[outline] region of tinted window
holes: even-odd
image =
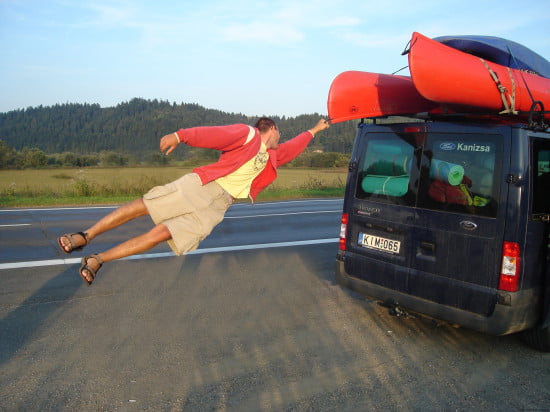
[[[492,217],[496,217],[500,184],[502,157],[502,136],[486,135],[404,133],[400,134],[388,133],[372,133],[367,135],[366,148],[360,158],[356,198],[376,201],[446,211]]]
[[[357,189],[356,196],[361,199],[377,200],[383,202],[408,205],[414,205],[418,170],[415,152],[417,144],[412,136],[407,134],[400,135],[385,133],[370,134],[366,145],[366,149],[360,160]]]
[[[533,170],[534,174],[533,179],[533,213],[538,214],[546,214],[550,213],[550,142],[542,141],[535,141],[534,146],[534,166]]]
[[[501,136],[479,135],[430,134],[428,140],[424,154],[420,195],[418,201],[418,206],[432,209],[485,216],[496,217],[499,192],[499,181],[502,152],[502,140]]]

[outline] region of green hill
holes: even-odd
[[[136,98],[113,107],[103,108],[96,104],[61,104],[45,107],[32,107],[0,114],[0,139],[4,144],[18,151],[25,149],[38,149],[47,154],[64,153],[70,152],[80,156],[108,151],[127,154],[138,159],[150,158],[152,153],[158,153],[158,144],[160,137],[178,129],[199,126],[241,123],[253,124],[257,119],[243,114],[229,113],[205,108],[197,104],[183,103],[179,104],[162,101]],[[356,126],[353,121],[335,125],[321,134],[308,149],[350,154]],[[282,142],[313,126],[322,117],[318,114],[306,114],[295,117],[282,117],[272,116],[282,130]],[[184,159],[191,149],[178,147],[176,158]]]

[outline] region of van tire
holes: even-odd
[[[537,327],[524,331],[522,335],[525,342],[531,347],[538,350],[545,352],[550,352],[550,326],[545,327]]]

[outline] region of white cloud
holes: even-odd
[[[260,42],[272,44],[283,44],[301,42],[304,38],[304,33],[296,28],[286,24],[278,23],[248,23],[250,24],[231,25],[221,30],[225,39],[231,41]]]
[[[135,17],[137,11],[131,3],[124,2],[117,5],[109,4],[89,3],[88,8],[95,14],[89,22],[90,25],[109,27],[131,27],[136,26]]]
[[[244,12],[234,16],[239,23],[229,24],[222,28],[222,33],[226,36],[226,40],[246,42],[262,42],[279,45],[301,42],[308,37],[308,32],[312,29],[339,27],[350,27],[359,24],[361,20],[356,17],[341,13],[339,9],[334,7],[333,1],[282,1],[275,3],[265,3],[262,10],[255,10],[248,13]],[[260,20],[257,15],[270,16]],[[246,19],[254,20],[249,23]]]
[[[361,19],[356,17],[342,16],[332,16],[328,19],[318,23],[320,27],[345,27],[356,26],[361,23]]]
[[[340,38],[345,42],[364,48],[370,48],[381,49],[393,48],[393,49],[402,47],[404,49],[407,43],[410,39],[412,33],[407,32],[402,34],[398,33],[391,35],[381,35],[378,33],[371,33],[355,31],[346,31],[335,34]]]

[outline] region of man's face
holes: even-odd
[[[268,142],[269,143],[269,147],[267,148],[273,149],[277,149],[280,138],[280,132],[277,126],[273,126],[270,130],[271,135]]]

